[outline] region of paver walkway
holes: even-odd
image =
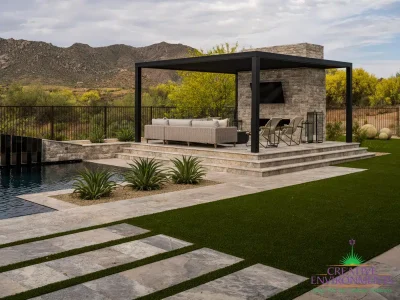
[[[197,250],[156,262],[126,271],[116,274],[91,281],[79,285],[42,296],[34,299],[36,300],[59,299],[73,299],[70,295],[81,295],[80,300],[83,294],[90,295],[90,299],[108,299],[119,300],[134,299],[172,286],[208,273],[234,264],[242,261],[242,259],[216,251],[206,248]]]
[[[298,184],[360,172],[365,170],[330,166],[293,173],[263,178],[257,178],[225,173],[209,172],[206,179],[222,182],[221,184],[174,192],[149,196],[136,199],[119,201],[91,206],[73,208],[60,211],[21,217],[10,219],[0,220],[0,244],[9,243],[25,239],[43,236],[117,221],[144,215],[225,199]],[[111,164],[110,160],[102,160]],[[114,159],[113,164],[117,165]]]
[[[148,230],[127,224],[119,224],[102,228],[85,231],[44,240],[8,247],[0,249],[0,266],[3,266],[59,253],[80,248],[134,236],[149,232]]]
[[[129,263],[159,254],[178,249],[191,245],[192,244],[163,235],[157,235],[147,238],[133,241],[80,254],[34,265],[29,266],[14,270],[0,273],[0,297],[9,296],[32,289],[41,287],[46,285],[103,270],[120,265]]]
[[[224,299],[235,300],[258,299],[266,299],[282,291],[292,287],[308,279],[307,278],[280,270],[260,264],[257,264],[231,274],[183,292],[167,298],[169,300],[211,300],[209,299],[217,300]]]

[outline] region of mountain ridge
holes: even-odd
[[[134,62],[179,58],[186,57],[193,48],[182,44],[172,44],[163,42],[141,47],[135,47],[123,44],[115,44],[107,46],[93,47],[87,44],[75,43],[68,47],[60,47],[46,42],[0,38],[0,84],[9,84],[13,82],[19,82],[23,84],[30,84],[34,83],[48,85],[82,86],[89,87],[111,87],[132,88],[134,84]],[[178,79],[175,71],[161,70],[143,70],[143,81],[145,85],[151,85]]]

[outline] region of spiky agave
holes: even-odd
[[[205,169],[200,164],[201,161],[198,158],[190,156],[189,157],[183,156],[182,159],[175,158],[170,161],[174,164],[174,168],[170,168],[169,175],[174,183],[181,184],[198,184],[203,178],[206,174]]]
[[[123,128],[117,132],[117,136],[118,140],[119,141],[123,142],[134,141],[135,135],[133,130],[129,128]]]
[[[86,200],[92,200],[99,199],[103,197],[109,196],[116,187],[117,186],[116,182],[112,181],[111,178],[114,174],[112,172],[105,170],[98,170],[92,171],[86,168],[82,171],[81,171],[77,177],[75,177],[75,182],[73,183],[74,193],[79,194],[80,198]]]
[[[162,168],[161,163],[157,162],[153,159],[143,158],[139,158],[138,160],[134,160],[133,164],[129,164],[131,168],[124,174],[124,178],[127,183],[127,186],[131,187],[137,190],[155,190],[159,189],[166,183],[168,179]]]

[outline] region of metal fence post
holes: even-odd
[[[400,105],[398,106],[397,107],[397,120],[396,129],[396,133],[399,137],[400,133]]]
[[[107,106],[104,106],[104,138],[107,138]]]
[[[51,106],[51,117],[50,115],[51,123],[51,140],[54,140],[54,106]]]

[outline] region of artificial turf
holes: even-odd
[[[389,152],[389,155],[344,164],[341,166],[368,169],[367,171],[234,198],[130,219],[128,223],[191,242],[200,247],[207,247],[246,259],[245,264],[261,263],[307,277],[325,272],[327,265],[338,264],[343,256],[349,252],[349,239],[356,239],[355,249],[366,261],[400,244],[400,188],[399,184],[400,166],[400,140],[380,141],[368,141],[365,145],[373,151]],[[159,299],[203,282],[195,279],[176,287],[144,297],[144,299]],[[292,299],[313,287],[306,282],[273,297],[277,299]]]

